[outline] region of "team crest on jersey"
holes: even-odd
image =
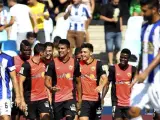
[[[71,78],[71,74],[69,73],[67,73],[66,76],[67,79]]]
[[[90,74],[90,79],[95,79],[95,76],[92,74]]]
[[[69,69],[72,70],[73,68],[72,64],[71,66],[70,64]]]
[[[43,72],[42,71],[41,76],[44,77],[45,73]]]
[[[127,76],[130,77],[131,77],[131,73],[127,73]]]
[[[75,104],[72,104],[70,107],[71,111],[76,111],[76,107]]]
[[[92,66],[91,69],[93,71],[95,71],[95,66]]]

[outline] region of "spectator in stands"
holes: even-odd
[[[68,6],[66,10],[66,12],[64,16],[65,21],[68,17],[70,21],[69,21],[70,26],[67,34],[67,39],[70,41],[71,45],[72,50],[75,47],[81,47],[81,46],[85,39],[85,24],[86,20],[90,19],[91,18],[91,14],[89,10],[86,5],[82,4],[81,1],[82,0],[73,0],[73,4]]]
[[[31,52],[32,52],[31,54],[33,57],[34,53],[34,48],[37,43],[39,43],[38,39],[37,41],[36,38],[36,34],[32,32],[28,32],[26,36],[26,37],[28,41],[31,45]]]
[[[93,15],[93,14],[95,7],[95,0],[82,0],[82,3],[86,5],[87,5],[87,6],[89,9],[91,14]],[[86,37],[85,41],[88,42],[89,42],[89,34],[88,29],[90,22],[91,24],[91,19],[88,19],[86,22]]]
[[[0,26],[2,26],[8,23],[9,21],[10,16],[9,13],[9,8],[5,6],[4,5],[3,1],[1,0],[0,1]],[[8,36],[7,38],[8,34],[8,28],[6,31],[6,29],[2,31],[0,31],[0,41],[2,41],[7,40]]]
[[[11,8],[10,9],[11,19],[9,23],[4,25],[5,26],[0,27],[0,29],[4,30],[4,29],[13,25],[14,23],[17,27],[17,38],[16,42],[17,44],[17,48],[19,51],[20,44],[23,39],[26,39],[26,36],[27,32],[32,32],[33,30],[30,19],[30,16],[33,20],[35,25],[34,30],[34,32],[37,32],[37,28],[36,26],[37,24],[35,18],[32,14],[28,6],[22,4],[18,4],[16,0],[8,0],[8,4]],[[13,30],[12,32],[14,32]]]
[[[140,2],[139,0],[133,0],[131,1],[130,10],[130,15],[132,15],[136,12],[137,13],[141,13],[141,9]]]
[[[38,40],[42,43],[44,44],[46,39],[45,39],[44,24],[44,20],[47,19],[48,21],[49,17],[49,13],[45,5],[46,4],[41,3],[36,0],[28,0],[28,4],[34,16],[36,16],[37,25],[38,29],[37,36],[37,40]],[[33,23],[32,24],[33,26],[37,26]]]
[[[119,0],[112,0],[111,2],[103,6],[102,11],[101,9],[101,14],[100,19],[103,20],[104,20],[105,33],[105,37],[106,47],[108,53],[109,63],[111,66],[113,63],[113,57],[114,49],[113,49],[115,45],[115,53],[116,51],[117,60],[118,62],[118,55],[117,53],[120,51],[121,47],[121,43],[122,37],[121,33],[122,23],[121,10],[119,4]]]

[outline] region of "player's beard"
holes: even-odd
[[[152,21],[153,16],[151,15],[149,16],[144,16],[144,20],[149,22],[150,24]]]

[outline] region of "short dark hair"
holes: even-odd
[[[53,48],[53,44],[51,42],[47,42],[44,44],[45,50],[48,46]]]
[[[84,48],[88,48],[92,53],[94,51],[93,46],[91,43],[84,43],[81,45],[81,49]]]
[[[20,44],[20,51],[22,51],[25,45],[26,46],[30,46],[31,47],[30,43],[26,40],[22,40],[22,42]]]
[[[54,43],[58,43],[61,39],[61,37],[60,36],[56,36],[54,39]]]
[[[67,48],[70,48],[70,42],[66,39],[62,39],[60,40],[58,46],[59,44],[66,45]]]
[[[155,8],[159,9],[159,0],[140,0],[140,4],[141,6],[148,5],[149,5],[150,8],[157,7]]]
[[[39,55],[41,53],[39,52],[44,52],[45,50],[44,44],[40,43],[37,43],[34,48],[34,55]]]
[[[29,39],[31,37],[36,38],[36,34],[32,32],[27,32],[26,38]]]
[[[125,48],[121,51],[121,53],[125,53],[126,54],[130,57],[131,55],[131,51],[129,49]]]
[[[79,47],[75,49],[74,55],[76,56],[77,55],[81,52],[81,47],[80,49]]]

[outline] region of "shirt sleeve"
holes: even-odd
[[[29,63],[27,62],[26,62],[22,64],[19,74],[20,74],[26,77],[30,76],[29,73],[30,75],[31,68]]]
[[[9,71],[9,72],[13,72],[11,71],[15,70],[14,59],[11,57],[8,59],[7,68]]]
[[[75,60],[75,65],[74,76],[77,77],[81,76],[80,67],[79,62]]]
[[[67,13],[69,8],[71,5],[68,5],[65,11],[65,13]]]
[[[101,61],[97,61],[97,74],[100,78],[103,74],[106,74],[105,68]]]
[[[132,66],[132,79],[133,79],[136,73],[137,69],[135,66]]]
[[[91,12],[87,6],[84,6],[83,8],[83,12],[84,12],[87,19],[90,18],[91,18]]]
[[[15,10],[12,8],[10,8],[10,15],[11,17],[15,17],[16,15]]]
[[[51,62],[47,65],[45,75],[48,76],[53,77],[55,72],[55,67],[54,62]]]
[[[109,70],[108,80],[111,82],[115,81],[115,66],[111,66],[110,65]]]

